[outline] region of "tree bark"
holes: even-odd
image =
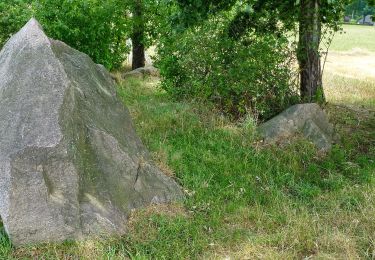
[[[305,102],[323,102],[325,99],[322,84],[322,75],[320,55],[319,50],[319,46],[321,38],[321,22],[319,12],[319,0],[300,0],[300,7],[299,30],[299,39],[297,55],[300,69],[300,87],[301,99]]]
[[[145,66],[145,57],[144,32],[145,28],[144,24],[143,9],[143,5],[142,0],[134,0],[133,13],[133,30],[131,40],[132,38],[132,68],[133,70]]]

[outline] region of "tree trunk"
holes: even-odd
[[[144,28],[143,5],[142,0],[134,0],[133,13],[133,30],[131,40],[132,38],[132,68],[133,70],[145,66],[145,56],[144,33]]]
[[[300,0],[299,36],[298,50],[297,54],[300,71],[300,89],[301,97],[304,102],[324,102],[324,96],[322,84],[322,76],[320,55],[319,50],[319,46],[321,38],[321,24],[319,12],[319,0]]]

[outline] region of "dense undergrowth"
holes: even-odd
[[[157,88],[155,79],[143,81],[135,80],[120,84],[119,94],[130,109],[139,134],[152,153],[155,160],[164,171],[174,176],[186,191],[186,200],[181,203],[159,207],[152,207],[134,212],[129,225],[129,235],[116,239],[75,242],[18,248],[12,248],[4,232],[0,233],[0,258],[5,259],[171,259],[221,258],[228,257],[235,259],[247,258],[278,259],[302,258],[311,256],[325,258],[375,258],[375,199],[374,184],[375,156],[374,139],[375,117],[369,109],[364,113],[345,107],[330,105],[326,107],[342,140],[326,155],[318,153],[312,144],[298,139],[279,147],[266,147],[257,141],[252,120],[246,120],[240,123],[232,123],[211,108],[195,103],[171,102],[166,93]]]
[[[219,110],[227,115],[237,119],[249,114],[261,121],[269,119],[292,105],[300,102],[298,87],[298,70],[296,64],[294,44],[290,44],[290,40],[287,35],[268,33],[246,33],[239,38],[231,37],[229,32],[231,25],[230,14],[225,12],[209,19],[199,26],[191,28],[177,35],[169,34],[161,38],[157,48],[158,53],[156,63],[162,76],[161,87],[172,97],[179,101],[184,100],[189,101],[193,100],[212,104]]]

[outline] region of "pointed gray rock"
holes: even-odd
[[[152,203],[163,203],[182,198],[181,190],[173,180],[163,174],[151,161],[148,153],[135,132],[128,110],[116,96],[115,88],[109,73],[101,66],[97,65],[87,56],[59,41],[49,39],[35,19],[31,19],[22,29],[9,40],[0,53],[0,214],[6,230],[15,245],[85,238],[89,236],[122,234],[126,232],[127,217],[132,209]]]

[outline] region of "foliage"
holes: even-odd
[[[307,26],[308,22],[302,23],[306,18],[300,1],[293,0],[283,1],[265,0],[229,1],[218,0],[202,1],[178,0],[176,13],[170,30],[176,33],[162,34],[159,52],[159,65],[163,79],[162,87],[175,97],[182,98],[198,98],[213,101],[223,110],[237,116],[250,112],[257,114],[263,119],[269,118],[287,106],[297,102],[297,96],[294,90],[297,82],[291,82],[297,76],[292,73],[293,64],[291,58],[293,54],[298,58],[300,67],[301,79],[317,78],[316,86],[321,89],[320,72],[316,75],[307,77],[306,72],[312,71],[305,67],[314,60],[320,63],[319,59],[325,53],[331,42],[331,35],[340,28],[339,22],[346,0],[327,0],[319,1],[319,24],[306,28],[305,32],[309,32],[309,28],[321,28],[322,24],[325,31],[316,30],[317,35],[312,38],[323,39],[317,42],[316,46],[308,46],[311,41],[301,41],[293,43],[299,46],[292,51],[287,48],[288,43],[286,39],[290,39],[290,34],[298,35],[298,24]],[[310,97],[302,97],[310,100],[316,100],[316,94],[313,89],[306,91],[306,87],[314,85],[300,80],[301,95],[312,93]],[[315,54],[316,60],[306,56],[308,51],[310,55]],[[322,88],[319,92],[324,97]]]
[[[128,50],[126,46],[126,41],[128,29],[127,24],[127,14],[125,10],[125,2],[122,0],[108,0],[104,1],[96,0],[89,0],[85,1],[79,0],[38,0],[35,4],[36,16],[43,26],[49,36],[63,41],[69,45],[87,54],[94,59],[95,62],[102,64],[110,69],[119,67],[125,58]]]
[[[180,29],[190,27],[204,20],[208,19],[210,14],[214,14],[218,12],[231,9],[231,7],[237,3],[237,0],[181,0],[177,0],[177,6],[180,11],[175,14],[175,21],[179,23]]]
[[[158,30],[160,26],[160,22],[165,14],[165,9],[168,5],[165,1],[149,0],[126,0],[128,11],[131,15],[130,21],[131,30],[130,34],[133,51],[132,52],[132,69],[137,69],[137,68],[145,66],[145,50],[154,44],[157,38]]]
[[[31,18],[32,14],[32,0],[1,0],[0,3],[0,50],[2,47],[12,34],[16,32]]]
[[[345,15],[350,16],[357,20],[362,18],[370,14],[374,14],[374,10],[373,5],[374,5],[374,1],[370,0],[354,0],[345,7]]]
[[[69,45],[89,55],[96,63],[100,63],[110,69],[118,68],[125,59],[128,51],[126,44],[126,40],[130,30],[125,2],[121,0],[108,0],[104,1],[94,0],[5,0],[0,2],[0,48],[8,40],[11,35],[15,33],[34,15],[42,25],[49,37],[63,41]]]
[[[300,93],[302,101],[317,101],[316,97],[318,92],[322,93],[321,98],[324,99],[321,80],[320,57],[322,53],[319,49],[320,39],[324,38],[320,29],[324,26],[326,32],[337,31],[340,27],[338,23],[341,17],[344,7],[348,0],[288,0],[284,1],[266,0],[256,0],[234,1],[218,0],[203,2],[199,1],[197,5],[192,4],[190,0],[178,0],[180,8],[180,16],[183,24],[191,25],[198,24],[219,10],[226,9],[233,7],[235,14],[232,19],[228,34],[233,38],[239,40],[250,32],[261,34],[273,34],[277,37],[284,35],[292,30],[299,35],[298,47],[296,50],[297,58],[299,63],[300,79]],[[195,12],[200,15],[193,16],[193,23],[187,14]],[[315,76],[310,74],[315,72]]]
[[[163,17],[166,13],[167,4],[165,1],[151,0],[125,0],[126,9],[128,13],[133,13],[136,8],[140,5],[142,9],[142,16],[138,17],[130,16],[127,22],[130,28],[141,26],[144,34],[143,39],[143,43],[146,48],[150,47],[156,42],[158,35],[158,31],[161,21],[165,18]]]
[[[192,5],[193,0],[178,0],[180,11],[181,22],[188,25],[199,23],[203,19],[207,19],[210,14],[214,14],[222,10],[229,9],[234,6],[238,12],[233,21],[237,20],[239,26],[242,22],[242,29],[246,31],[250,29],[265,30],[265,29],[274,30],[276,25],[289,29],[296,26],[298,21],[301,10],[300,7],[300,0],[287,0],[283,1],[271,0],[251,0],[239,1],[229,0],[231,1],[223,0],[199,1]],[[319,2],[320,6],[320,21],[326,25],[336,27],[338,22],[340,19],[345,6],[351,1],[349,0],[323,0]],[[199,13],[192,17],[185,14],[190,14],[192,13]],[[240,17],[243,17],[247,19],[237,19]],[[282,23],[277,23],[277,21],[282,21]],[[200,21],[197,17],[201,19]]]
[[[227,33],[228,27],[228,19],[222,15],[210,19],[201,26],[192,28],[182,33],[175,34],[161,39],[162,42],[158,49],[159,53],[157,64],[163,77],[162,88],[177,99],[198,99],[213,102],[223,111],[237,117],[242,116],[248,112],[265,120],[299,100],[298,99],[293,82],[293,59],[288,44],[288,39],[284,37],[278,37],[268,34],[258,35],[249,33],[239,41],[230,38]]]

